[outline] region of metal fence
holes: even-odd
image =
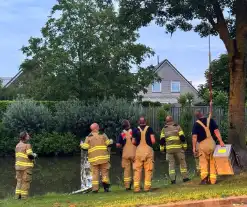
[[[144,114],[146,115],[148,122],[149,125],[152,126],[155,131],[160,131],[161,126],[162,128],[159,118],[159,111],[163,109],[161,108],[155,107],[152,107],[148,108],[144,108]],[[221,125],[222,121],[225,121],[227,111],[221,108],[214,108],[213,111],[212,118],[214,118],[218,125]],[[200,109],[205,116],[208,116],[209,114],[209,107],[207,106],[201,106],[197,107],[187,107],[182,110],[188,110],[190,111],[193,118],[192,119],[192,123],[196,122],[194,114],[195,110],[196,110]],[[173,107],[169,110],[168,114],[171,115],[176,123],[179,123],[181,118],[182,108],[180,107]],[[163,117],[164,119],[166,118],[164,117]]]

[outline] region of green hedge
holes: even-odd
[[[99,101],[95,101],[90,104],[75,100],[58,102],[40,102],[22,99],[20,100],[8,102],[9,101],[0,102],[6,107],[2,107],[4,111],[2,118],[2,122],[0,130],[0,151],[2,148],[3,154],[7,154],[13,152],[14,147],[17,143],[16,137],[17,137],[20,131],[26,130],[32,134],[33,139],[32,143],[37,152],[43,155],[60,154],[70,154],[79,150],[79,140],[84,138],[90,133],[89,128],[92,123],[96,122],[100,125],[101,129],[105,131],[109,138],[115,139],[121,131],[121,124],[124,118],[130,120],[132,126],[136,126],[138,118],[142,115],[142,107],[138,104],[134,104],[122,99],[109,98]]]

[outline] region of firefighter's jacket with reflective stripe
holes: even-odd
[[[161,132],[160,139],[160,149],[162,152],[165,148],[167,153],[174,153],[178,152],[182,149],[186,150],[187,148],[187,142],[186,144],[184,133],[180,126],[174,123],[175,122],[170,122],[165,125]]]
[[[35,167],[34,166],[34,163],[32,159],[29,158],[33,156],[33,153],[31,145],[21,141],[16,145],[15,154],[16,159],[15,168],[17,170],[24,170]]]
[[[107,148],[110,144],[113,144],[111,142],[106,135],[107,134],[102,134],[98,132],[92,132],[86,138],[84,143],[82,145],[81,143],[81,148],[85,150],[88,150],[88,160],[91,165],[97,165],[106,163],[110,161],[110,155]]]

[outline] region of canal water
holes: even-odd
[[[33,171],[33,180],[31,186],[31,195],[40,195],[53,192],[60,193],[69,193],[76,190],[80,190],[80,156],[75,156],[71,157],[64,157],[42,158],[37,158],[35,167]],[[0,173],[1,177],[0,182],[0,199],[14,195],[16,181],[15,178],[14,162],[15,162],[14,158],[0,158]],[[168,170],[168,164],[165,160],[165,155],[158,152],[155,155],[155,167],[153,179],[156,180],[161,180],[167,178]],[[110,173],[111,183],[115,185],[122,185],[122,178],[121,157],[117,155],[111,155],[111,169]],[[186,156],[189,172],[192,175],[195,171],[195,164],[192,156]]]

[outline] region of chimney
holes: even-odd
[[[159,56],[157,56],[157,63],[159,66],[160,61],[159,63]]]

